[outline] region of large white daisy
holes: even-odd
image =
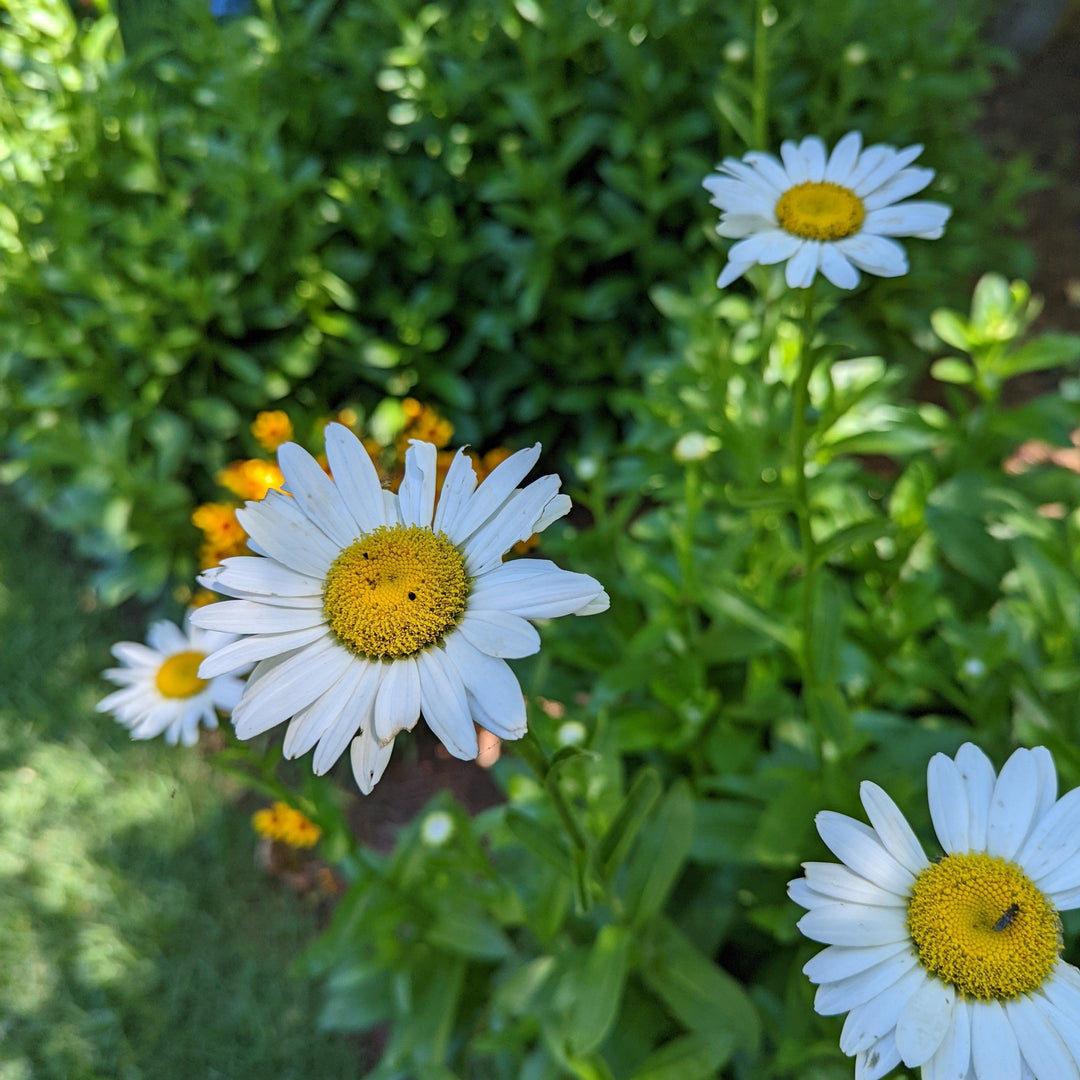
[[[255,556],[229,558],[199,579],[206,587],[237,599],[206,606],[194,618],[199,626],[245,636],[208,657],[199,670],[205,679],[257,663],[232,718],[239,738],[248,739],[289,719],[283,752],[293,758],[315,747],[313,771],[323,775],[351,743],[352,768],[360,789],[367,794],[383,773],[397,732],[413,728],[420,714],[453,755],[468,760],[478,755],[475,722],[503,739],[519,739],[527,729],[523,694],[505,659],[529,656],[541,647],[538,633],[528,620],[600,612],[608,607],[608,595],[595,579],[531,558],[502,563],[505,552],[565,514],[571,506],[554,474],[517,487],[539,458],[540,445],[512,454],[479,485],[469,458],[460,450],[452,460],[436,506],[437,447],[414,439],[407,451],[404,476],[397,496],[383,489],[371,459],[356,436],[338,423],[326,428],[326,451],[333,479],[298,444],[286,443],[277,454],[288,494],[273,492],[237,512]]]
[[[899,149],[880,144],[861,149],[861,134],[852,132],[842,137],[828,156],[822,139],[814,136],[781,144],[781,160],[766,152],[749,152],[740,160],[728,158],[702,183],[712,196],[711,203],[722,211],[718,234],[739,240],[729,251],[729,260],[717,282],[725,288],[754,264],[770,265],[787,260],[785,279],[791,288],[809,287],[819,269],[837,288],[852,289],[859,283],[859,270],[885,277],[902,276],[908,269],[906,253],[891,237],[904,236],[933,239],[941,236],[952,209],[943,204],[925,201],[900,202],[928,186],[935,171],[910,166],[922,151],[921,144]]]
[[[809,911],[797,925],[808,938],[829,945],[803,968],[808,978],[818,985],[814,1008],[824,1016],[848,1012],[840,1039],[841,1050],[856,1057],[856,1080],[878,1080],[900,1063],[922,1070],[924,1080],[1072,1080],[1080,1078],[1080,971],[1063,961],[1059,911],[1080,906],[1080,787],[1058,800],[1055,767],[1046,748],[1016,750],[996,777],[988,758],[972,744],[964,744],[953,759],[937,753],[928,765],[930,815],[945,855],[931,863],[900,810],[881,788],[867,781],[861,785],[861,798],[872,827],[835,812],[821,812],[815,821],[823,841],[844,864],[805,863],[805,877],[789,882],[789,896]]]
[[[164,733],[167,743],[190,745],[197,743],[200,720],[209,730],[218,727],[217,710],[229,712],[239,702],[244,680],[230,675],[204,679],[197,674],[199,666],[210,652],[234,640],[236,636],[200,629],[190,623],[190,612],[182,628],[167,620],[156,621],[150,628],[145,645],[134,642],[119,642],[111,650],[122,666],[105,670],[102,676],[120,687],[97,704],[97,711],[111,713],[128,728],[135,739],[148,739]]]

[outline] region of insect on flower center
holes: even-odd
[[[343,550],[328,571],[323,597],[323,614],[339,641],[353,652],[371,659],[396,659],[415,654],[441,640],[464,613],[470,583],[461,553],[444,535],[419,526],[381,526]]]
[[[207,686],[208,681],[198,677],[198,669],[207,654],[197,651],[183,651],[168,657],[159,668],[155,678],[156,686],[161,695],[167,698],[183,699],[195,696]]]
[[[948,855],[918,874],[908,906],[908,927],[922,965],[932,974],[953,985],[965,996],[982,1000],[1013,998],[1037,990],[1054,968],[1062,949],[1060,921],[1056,909],[1016,864],[984,853]]]
[[[790,233],[809,239],[823,241],[836,240],[851,236],[859,230],[866,216],[865,204],[850,189],[831,182],[804,182],[789,189],[777,201],[774,212],[780,226]]]

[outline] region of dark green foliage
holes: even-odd
[[[926,142],[925,162],[940,170],[936,193],[956,206],[948,244],[913,252],[914,272],[901,282],[877,283],[855,309],[859,334],[902,336],[919,321],[920,295],[949,295],[977,266],[1014,260],[1000,226],[1012,220],[1018,178],[989,161],[969,132],[974,93],[987,85],[990,55],[975,34],[981,6],[969,1],[945,15],[934,3],[802,3],[763,27],[771,89],[753,84],[746,45],[754,40],[753,5],[724,7],[697,0],[550,3],[474,0],[443,4],[262,0],[259,16],[216,25],[203,1],[120,9],[129,54],[122,57],[108,14],[77,35],[66,4],[22,2],[0,17],[6,103],[0,135],[16,152],[3,162],[0,201],[0,427],[11,462],[4,476],[110,569],[100,584],[106,600],[158,592],[171,573],[190,575],[192,501],[212,494],[208,475],[241,449],[254,411],[283,400],[310,421],[347,402],[368,409],[384,394],[415,393],[449,411],[461,441],[611,434],[611,393],[634,382],[633,361],[661,349],[667,332],[646,295],[663,282],[681,289],[700,265],[720,265],[708,238],[715,217],[699,184],[721,154],[744,151],[755,126],[754,99],[769,143],[813,130],[830,140],[857,125],[869,140]]]

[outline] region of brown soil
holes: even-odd
[[[996,155],[1009,159],[1025,154],[1047,185],[1023,200],[1028,222],[1022,236],[1035,252],[1036,264],[1031,283],[1034,292],[1043,296],[1045,307],[1035,329],[1080,332],[1080,9],[1074,6],[1045,47],[1019,63],[1017,70],[1003,80],[985,100],[986,114],[982,127],[989,146]]]

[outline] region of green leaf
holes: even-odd
[[[662,787],[656,771],[647,766],[638,772],[615,818],[600,841],[595,854],[595,863],[605,876],[609,877],[622,860],[649,812],[661,793]]]
[[[737,1043],[732,1033],[726,1033],[726,1037],[716,1037],[708,1038],[700,1034],[692,1033],[672,1040],[651,1054],[632,1075],[631,1080],[708,1080],[727,1062]]]
[[[938,381],[956,385],[967,385],[974,381],[974,371],[969,363],[957,357],[945,357],[936,361],[931,365],[930,372],[931,376]]]
[[[569,1007],[565,1035],[570,1052],[575,1055],[587,1053],[599,1046],[610,1030],[616,1018],[629,966],[630,930],[623,926],[607,925],[600,930],[583,965],[567,973],[560,987],[560,996],[565,993],[572,1003]]]
[[[970,330],[967,323],[958,313],[947,309],[938,309],[931,314],[930,321],[935,334],[946,344],[961,351],[970,353],[972,345]]]
[[[689,786],[685,780],[679,779],[671,787],[655,817],[642,833],[628,866],[625,894],[631,921],[639,925],[652,919],[662,908],[687,858],[693,837],[694,805]]]
[[[437,910],[434,924],[426,930],[425,938],[429,944],[476,960],[493,961],[502,959],[513,953],[513,947],[507,937],[496,924],[492,915],[467,901],[453,901],[449,906],[442,906]],[[447,905],[447,898],[442,897],[441,904]]]
[[[1047,334],[1029,342],[1015,351],[996,358],[989,366],[993,373],[1001,378],[1009,378],[1028,372],[1063,367],[1075,363],[1080,356],[1080,336],[1063,334]]]
[[[505,816],[506,825],[511,832],[528,850],[558,871],[567,878],[571,878],[571,861],[567,850],[550,827],[546,827],[516,809],[508,809]]]
[[[360,1031],[368,1029],[389,1018],[392,1013],[392,1000],[386,992],[387,972],[380,967],[366,964],[351,964],[333,972],[326,982],[326,1003],[317,1021],[321,1031]]]
[[[668,920],[660,919],[651,928],[644,945],[647,956],[640,970],[644,982],[688,1030],[696,1032],[726,1049],[731,1040],[751,1053],[755,1051],[760,1041],[761,1027],[757,1012],[747,993],[736,980],[700,953],[678,928]]]

